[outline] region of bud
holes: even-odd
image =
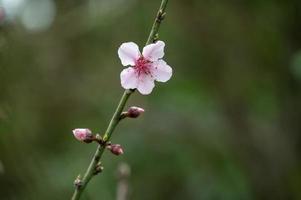
[[[92,139],[97,142],[101,145],[104,145],[105,143],[101,136],[99,135],[101,134],[96,134],[94,138]]]
[[[91,143],[93,141],[93,137],[94,138],[92,133],[91,130],[83,128],[77,128],[79,129],[74,129],[73,132],[74,135],[77,140],[87,143]]]
[[[126,117],[132,118],[136,118],[140,116],[140,114],[144,113],[144,109],[139,107],[131,106],[133,107],[130,107],[126,113],[125,112]]]
[[[110,153],[114,153],[113,154],[118,156],[119,155],[123,154],[124,152],[121,146],[122,145],[116,144],[110,144],[112,145],[108,145],[107,148],[108,149],[112,152]]]

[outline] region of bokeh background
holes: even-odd
[[[167,10],[167,17],[160,30],[160,38],[166,42],[166,60],[174,68],[174,75],[167,84],[158,84],[151,95],[145,96],[135,93],[127,104],[144,107],[146,112],[140,119],[123,121],[115,131],[112,141],[124,145],[125,155],[117,157],[107,153],[103,157],[104,172],[91,181],[82,199],[116,200],[116,169],[120,162],[129,163],[132,173],[129,180],[130,190],[130,199],[157,200],[173,199],[206,200],[244,200],[263,199],[280,200],[301,199],[301,124],[301,0],[170,0]],[[96,148],[95,144],[83,144],[73,138],[71,130],[78,127],[87,127],[96,132],[103,133],[123,91],[120,85],[119,74],[123,68],[117,55],[117,50],[120,44],[127,41],[134,41],[143,47],[161,1],[113,0],[0,0],[0,200],[37,200],[70,199],[73,189],[73,182],[78,174],[83,174]]]

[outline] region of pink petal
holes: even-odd
[[[162,60],[158,60],[158,61],[153,63],[152,68],[152,75],[154,76],[155,80],[161,82],[165,82],[169,80],[171,78],[172,74],[172,69],[166,62]]]
[[[150,94],[152,91],[155,85],[154,83],[154,79],[151,75],[147,74],[140,74],[139,79],[138,87],[137,88],[140,93],[144,95]]]
[[[156,43],[147,45],[143,49],[143,53],[142,53],[145,59],[152,61],[156,61],[164,56],[164,51],[165,43],[162,41],[157,41]]]
[[[119,57],[123,66],[127,66],[129,65],[134,66],[136,61],[140,56],[140,54],[139,47],[133,42],[126,42],[128,43],[124,43],[119,47],[118,52]]]
[[[125,69],[121,72],[120,76],[121,82],[122,87],[125,89],[133,89],[137,88],[138,84],[138,77],[136,73],[135,72],[134,68],[130,67],[129,67]]]
[[[74,135],[77,140],[82,141],[87,141],[93,137],[91,130],[84,128],[76,128],[78,129],[74,129],[73,132]]]

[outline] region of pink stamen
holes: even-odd
[[[147,60],[142,56],[141,55],[137,61],[136,60],[135,66],[136,67],[134,67],[136,71],[138,74],[139,76],[142,73],[148,74],[152,73],[150,71],[150,67],[152,62],[148,60]]]

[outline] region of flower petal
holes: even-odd
[[[147,59],[148,60],[152,61],[156,61],[164,56],[164,51],[165,43],[162,41],[157,41],[156,43],[150,44],[144,47],[143,50],[143,57]]]
[[[140,93],[144,95],[150,94],[152,91],[154,87],[155,86],[153,77],[151,75],[147,74],[140,74],[139,79],[138,88],[137,88]]]
[[[121,82],[122,87],[125,89],[133,89],[137,88],[138,84],[138,77],[136,73],[135,72],[134,68],[130,67],[129,67],[125,69],[121,72],[120,76]]]
[[[119,57],[123,66],[125,66],[129,65],[134,66],[136,61],[140,56],[140,54],[139,47],[133,42],[126,42],[128,43],[124,43],[119,47],[118,52]]]
[[[155,80],[161,82],[165,82],[169,80],[171,78],[172,74],[172,69],[166,62],[162,60],[158,60],[158,61],[153,63],[152,68],[152,75],[154,76]]]

